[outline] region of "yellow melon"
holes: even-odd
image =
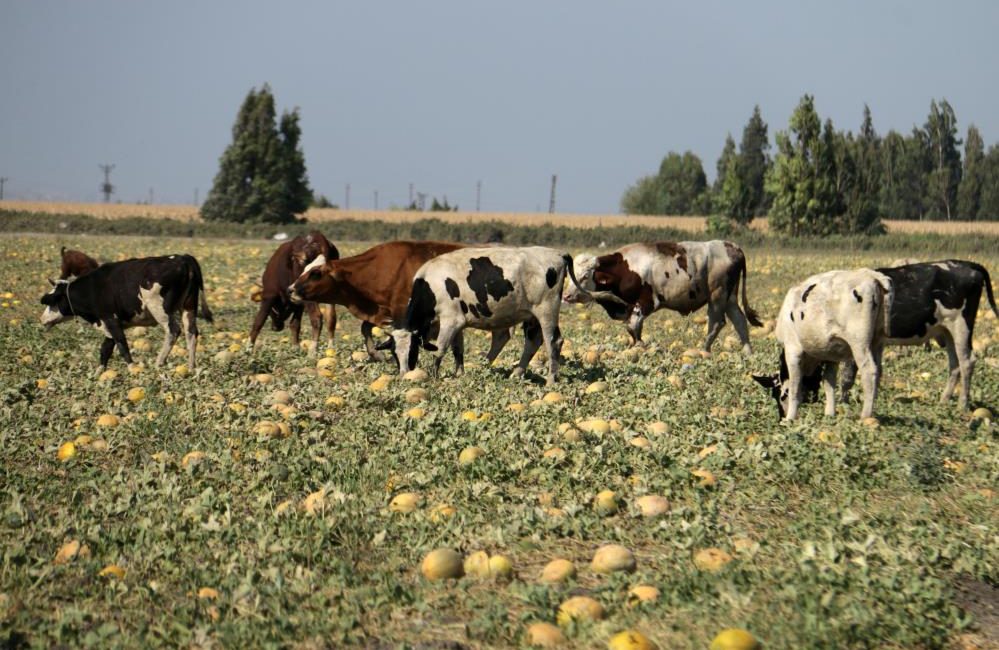
[[[566,645],[567,641],[566,638],[558,627],[549,623],[543,622],[536,622],[529,625],[526,631],[526,641],[529,646],[541,648],[555,648]]]
[[[600,620],[605,617],[605,611],[603,606],[593,598],[585,596],[576,596],[570,598],[562,603],[559,607],[557,616],[557,620],[560,625],[568,625],[572,620],[581,621],[591,621]]]
[[[429,580],[455,579],[461,577],[464,573],[462,556],[449,548],[439,548],[427,554],[421,564],[421,573]]]
[[[569,560],[561,558],[557,558],[549,562],[543,569],[540,577],[540,581],[546,583],[559,583],[576,577],[577,572],[574,564]]]
[[[636,562],[634,556],[630,550],[623,546],[615,544],[609,544],[599,548],[592,559],[591,568],[598,573],[611,573],[621,571],[625,571],[630,572],[635,570],[636,566]]]
[[[608,643],[608,650],[657,650],[657,646],[641,633],[635,630],[625,630],[613,636]]]
[[[737,628],[730,628],[722,631],[715,637],[710,646],[710,650],[758,650],[762,647],[759,641],[749,632],[743,629]]]

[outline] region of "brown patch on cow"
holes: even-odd
[[[674,242],[656,242],[654,245],[659,252],[665,256],[671,256],[675,258],[679,267],[687,273],[687,258],[686,251],[684,247]]]
[[[651,309],[652,301],[652,289],[642,281],[641,277],[631,269],[621,253],[617,252],[598,257],[593,278],[597,289],[603,291],[610,291],[627,302],[628,306],[621,305],[616,303],[597,301],[605,309],[610,317],[617,320],[624,320],[631,311],[631,307],[641,301],[643,308],[647,306]]]
[[[726,241],[724,245],[730,261],[730,264],[726,272],[726,282],[725,287],[727,296],[731,296],[737,287],[746,264],[745,256],[742,250],[733,243]]]

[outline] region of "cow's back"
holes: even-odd
[[[294,242],[289,240],[278,247],[267,262],[261,281],[262,287],[262,299],[272,299],[276,297],[286,295],[287,288],[298,276],[294,273],[291,256]]]

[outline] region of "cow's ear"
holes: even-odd
[[[338,281],[342,281],[345,276],[342,270],[337,267],[335,267],[329,270],[329,274],[334,280]]]
[[[47,278],[47,279],[51,286],[55,287],[57,283],[53,280],[51,278]]]
[[[752,378],[759,384],[763,387],[769,389],[773,388],[777,386],[777,378],[771,375],[767,376],[752,375]]]
[[[61,256],[64,257],[65,257],[66,253],[66,249],[67,250],[64,245],[61,248]]]

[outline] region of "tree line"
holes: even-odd
[[[999,220],[999,145],[993,144],[986,150],[979,129],[970,124],[963,142],[959,136],[954,110],[946,100],[932,101],[926,122],[905,134],[892,130],[882,137],[875,130],[870,109],[865,105],[858,133],[837,130],[830,119],[820,120],[812,95],[804,95],[791,116],[786,130],[776,133],[774,156],[770,155],[768,128],[757,105],[745,126],[739,146],[729,133],[716,166],[716,181],[709,187],[701,160],[691,152],[669,152],[663,159],[657,174],[642,177],[625,191],[620,203],[622,211],[629,214],[709,215],[709,230],[722,233],[748,224],[754,217],[766,215],[773,230],[793,236],[883,232],[882,218],[924,220]]]

